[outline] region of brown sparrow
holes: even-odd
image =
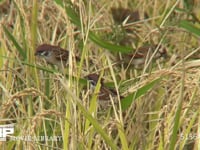
[[[137,11],[133,11],[129,9],[120,7],[118,8],[116,8],[112,7],[111,10],[111,14],[112,12],[113,19],[116,23],[120,24],[123,23],[127,18],[127,22],[129,23],[134,22],[140,20],[139,12]]]
[[[154,57],[152,59],[153,61],[161,58],[167,58],[168,56],[167,57],[167,52],[165,48],[161,46],[158,47],[158,45],[155,45],[151,46],[144,46],[137,49],[135,53],[131,53],[127,54],[124,55],[123,60],[124,63],[134,65],[135,68],[138,69],[139,69],[146,63],[152,58],[150,57]],[[154,51],[156,50],[156,52]],[[155,52],[155,55],[154,53]]]
[[[112,15],[113,19],[116,24],[121,24],[123,25],[125,23],[131,23],[142,20],[144,18],[148,18],[148,14],[145,12],[143,15],[143,16],[139,13],[140,12],[136,10],[136,11],[131,10],[131,9],[120,7],[116,8],[112,7],[111,10]],[[126,26],[126,31],[130,31],[129,32],[131,31],[126,24],[127,28]],[[134,25],[134,29],[135,27],[137,25]]]
[[[117,96],[117,92],[113,89],[105,87],[103,80],[104,79],[100,79],[101,86],[98,94],[98,99],[104,101],[110,100],[110,96],[114,96],[115,97]],[[99,79],[99,75],[97,74],[90,74],[85,77],[90,83],[91,88],[93,91]],[[121,95],[120,98],[123,98]]]
[[[36,50],[35,55],[36,56],[43,59],[48,63],[54,65],[55,65],[59,68],[63,68],[63,67],[67,66],[68,62],[69,55],[69,51],[66,50],[58,46],[56,46],[48,44],[41,44],[43,45],[39,45]],[[77,60],[80,58],[76,57],[76,61]]]

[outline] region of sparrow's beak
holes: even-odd
[[[33,54],[36,56],[38,56],[38,53],[36,52]]]
[[[36,56],[40,56],[41,54],[41,52],[37,51],[35,51],[34,55]]]

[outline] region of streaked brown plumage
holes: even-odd
[[[152,59],[153,61],[161,58],[167,58],[168,56],[167,57],[167,52],[165,48],[161,46],[155,45],[151,46],[144,46],[139,48],[133,53],[125,54],[123,55],[123,59],[124,63],[131,63],[129,64],[134,65],[134,67],[138,69],[142,67],[145,63],[146,61],[147,63],[152,56],[154,57]],[[154,55],[154,53],[157,48],[158,47],[158,49],[155,54],[154,56],[153,53]]]
[[[41,44],[43,45],[39,45],[36,50],[35,55],[36,56],[40,58],[45,59],[46,62],[50,64],[58,66],[60,68],[64,67],[68,64],[69,52],[69,51],[62,48],[61,47],[48,44]],[[77,58],[76,56],[76,60],[79,60],[78,56]]]
[[[121,24],[124,20],[128,18],[127,22],[129,23],[134,22],[140,20],[139,12],[137,11],[133,11],[127,8],[123,8],[121,7],[117,8],[113,7],[111,9],[111,14],[112,12],[113,19],[116,23]]]
[[[101,85],[98,95],[98,99],[101,100],[105,101],[110,100],[110,96],[115,96],[115,97],[117,96],[117,92],[113,89],[105,87],[103,80],[104,79],[100,79],[101,81],[100,80]],[[97,74],[90,74],[85,77],[90,83],[91,85],[92,90],[94,87],[95,87],[99,79],[99,75]],[[120,98],[123,98],[121,95]]]

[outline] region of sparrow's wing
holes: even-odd
[[[105,87],[102,86],[98,94],[99,101],[100,100],[109,100],[110,99],[110,95],[114,94],[110,91],[110,90]]]
[[[139,52],[137,52],[133,54],[130,54],[128,55],[136,59],[139,58],[144,58],[146,54],[147,53],[143,53],[138,51]]]
[[[61,49],[58,51],[56,51],[56,59],[59,60],[67,61],[69,56],[69,52],[65,50],[61,50]]]
[[[92,74],[90,74],[85,77],[87,79],[92,81],[97,84],[97,83],[99,79],[99,75],[94,73]],[[103,84],[104,79],[102,77],[100,82],[102,86]]]

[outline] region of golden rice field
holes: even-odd
[[[168,0],[164,1],[158,0],[123,0],[113,0],[109,1],[103,0],[72,0],[32,0],[0,0],[0,145],[2,150],[25,149],[35,150],[39,149],[54,150],[68,149],[73,150],[91,149],[102,150],[112,149],[135,150],[171,150],[178,149],[183,150],[200,149],[200,144],[200,63],[200,2],[196,0]],[[36,49],[43,44],[48,44],[60,47],[70,52],[67,58],[67,65],[61,69],[57,66],[35,56]],[[90,81],[85,77],[91,74],[97,74],[101,77],[91,90]],[[108,100],[101,100],[100,95],[102,91],[113,91],[104,98]],[[143,60],[142,64],[136,66],[136,60]],[[145,55],[140,49],[147,51]],[[160,56],[161,49],[164,54]]]

